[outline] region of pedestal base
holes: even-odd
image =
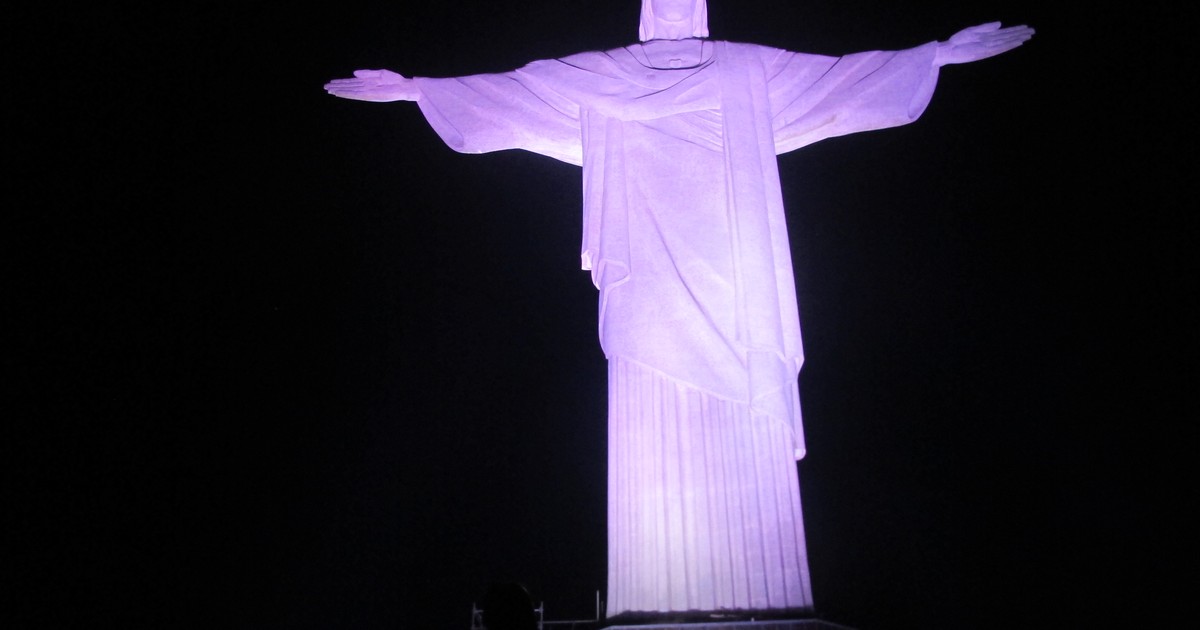
[[[853,630],[849,627],[815,619],[803,619],[799,620],[778,620],[744,621],[726,622],[662,623],[631,625],[614,625],[602,626],[603,630]]]
[[[847,627],[815,618],[811,609],[783,610],[708,612],[694,611],[686,613],[624,613],[601,622],[598,627],[604,630],[854,630]]]

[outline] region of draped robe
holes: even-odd
[[[805,453],[797,381],[803,353],[776,155],[834,136],[904,124],[915,120],[929,103],[936,81],[935,42],[904,51],[877,51],[834,57],[798,53],[757,45],[704,40],[702,62],[687,68],[656,67],[643,44],[534,62],[512,72],[453,78],[417,78],[421,110],[437,134],[456,152],[475,153],[520,148],[582,166],[584,227],[581,261],[599,291],[599,338],[609,364],[607,614],[691,611],[811,609],[812,603],[796,463]]]

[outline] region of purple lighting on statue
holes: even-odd
[[[584,219],[581,258],[599,292],[600,341],[609,363],[608,617],[630,612],[808,609],[812,600],[795,460],[805,455],[797,379],[803,360],[792,265],[775,156],[835,136],[908,124],[922,114],[932,95],[941,65],[976,61],[1017,47],[1033,35],[1032,28],[991,23],[962,30],[949,39],[899,51],[875,51],[830,57],[709,39],[705,0],[644,0],[641,16],[641,44],[533,62],[512,72],[449,78],[407,78],[387,70],[363,70],[325,85],[330,95],[366,101],[416,101],[429,123],[450,148],[466,154],[522,148],[582,167]]]

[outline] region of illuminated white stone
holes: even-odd
[[[600,292],[600,342],[609,361],[608,613],[811,608],[812,601],[795,460],[805,453],[796,379],[803,360],[791,260],[775,156],[833,136],[900,125],[916,120],[930,101],[941,65],[979,60],[1018,46],[1033,34],[1032,29],[990,23],[963,30],[949,39],[899,51],[874,51],[834,57],[797,53],[762,46],[708,40],[704,0],[644,0],[640,44],[534,62],[512,72],[452,78],[406,78],[386,70],[359,70],[354,78],[331,81],[325,88],[335,96],[370,101],[415,100],[438,135],[454,150],[467,153],[525,149],[581,166],[584,185],[582,263]]]

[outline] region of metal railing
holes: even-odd
[[[549,630],[553,628],[572,630],[580,627],[589,628],[601,621],[602,611],[602,604],[599,591],[595,593],[595,617],[590,619],[556,620],[544,620],[545,603],[541,602],[535,609],[538,630]],[[483,615],[484,611],[473,602],[472,609],[470,630],[488,630],[483,621]]]

